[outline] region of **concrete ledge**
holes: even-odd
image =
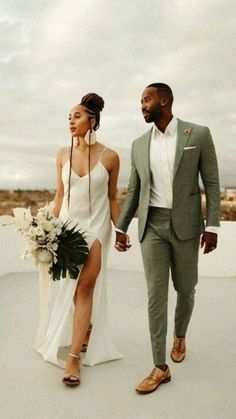
[[[203,255],[200,250],[199,263],[199,276],[228,277],[236,276],[236,266],[235,262],[236,258],[236,222],[226,222],[222,222],[219,231],[219,242],[217,250],[207,255]],[[24,241],[15,231],[13,227],[0,227],[0,276],[10,272],[27,272],[32,271],[32,264],[20,258],[24,252]],[[132,243],[132,247],[128,252],[120,254],[113,247],[115,235],[113,231],[112,243],[109,256],[108,267],[112,269],[143,272],[142,260],[139,243],[137,239],[138,235],[137,230],[137,219],[134,219],[129,228],[129,233]]]

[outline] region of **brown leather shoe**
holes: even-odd
[[[148,376],[137,386],[136,391],[141,394],[147,394],[152,392],[156,390],[160,384],[166,383],[171,381],[171,377],[169,368],[168,365],[166,371],[163,371],[157,367],[154,368],[149,376]]]
[[[185,338],[179,338],[174,335],[174,339],[173,346],[171,352],[171,357],[173,361],[179,363],[183,361],[186,355],[186,342]]]

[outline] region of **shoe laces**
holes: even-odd
[[[148,377],[149,378],[153,378],[154,377],[156,373],[159,369],[158,367],[154,367],[152,371]]]
[[[184,338],[176,338],[174,348],[177,352],[184,352]]]

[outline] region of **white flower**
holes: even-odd
[[[58,228],[62,228],[64,224],[63,220],[59,219],[61,218],[56,218],[56,225]]]
[[[56,230],[56,234],[59,236],[60,235],[62,231],[61,227],[58,227]]]
[[[32,217],[31,212],[29,207],[28,209],[22,208],[14,208],[13,211],[15,219],[15,225],[18,227],[25,228],[30,225],[30,224],[32,221]]]
[[[51,222],[47,221],[44,221],[41,226],[46,232],[50,232],[53,228],[53,224],[52,226]]]
[[[52,242],[52,247],[55,252],[58,248],[58,243],[54,242],[53,244]]]
[[[33,238],[37,235],[37,231],[38,227],[33,227],[32,225],[28,230],[26,234],[28,237],[32,237]]]
[[[32,235],[34,234],[36,236],[41,237],[45,237],[45,233],[43,229],[42,230],[41,226],[38,226],[34,228],[34,233],[32,233]]]
[[[48,240],[52,242],[55,241],[56,237],[57,239],[57,236],[54,230],[53,230],[49,232],[47,236]]]
[[[38,224],[41,224],[47,221],[46,216],[45,218],[44,214],[41,214],[39,212],[35,218]]]
[[[24,231],[28,229],[32,221],[32,217],[31,212],[29,207],[28,209],[22,208],[16,208],[14,209],[13,210],[14,216],[2,216],[1,219],[2,226],[7,225],[11,225],[11,224],[15,225],[18,231],[19,231],[22,235]]]

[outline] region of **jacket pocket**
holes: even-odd
[[[191,146],[187,147],[184,147],[184,151],[196,150],[197,148],[197,146]]]

